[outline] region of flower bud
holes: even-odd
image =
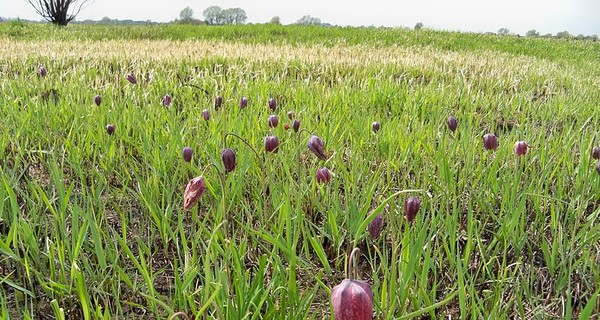
[[[290,124],[289,123],[285,123],[284,125],[284,129],[287,130],[291,129],[290,128]]]
[[[112,135],[113,134],[115,130],[115,126],[113,124],[109,124],[106,126],[106,130],[109,135]]]
[[[210,118],[210,111],[208,109],[204,109],[202,112],[202,116],[204,119],[204,120],[208,121]]]
[[[455,117],[452,115],[448,117],[447,122],[448,127],[453,133],[457,129],[457,125],[458,125],[456,117]]]
[[[421,200],[417,198],[413,197],[409,197],[406,201],[404,205],[405,216],[408,221],[410,222],[414,221],[416,215],[420,208],[421,204]]]
[[[300,121],[298,120],[294,120],[292,125],[294,132],[298,133],[300,126]]]
[[[217,95],[214,101],[214,105],[215,109],[217,109],[221,107],[223,103],[223,99],[222,96],[218,95]]]
[[[264,141],[265,151],[268,152],[278,153],[279,142],[278,138],[276,136],[272,136],[270,135],[266,137],[265,137]]]
[[[42,77],[44,77],[48,74],[47,73],[46,69],[42,66],[41,65],[38,69],[38,75]]]
[[[294,112],[292,111],[288,111],[287,116],[289,120],[292,120],[294,117]]]
[[[188,148],[187,146],[183,148],[182,153],[184,161],[189,162],[191,161],[193,153],[193,151],[189,146]]]
[[[592,158],[597,160],[600,159],[600,146],[597,146],[592,149]]]
[[[206,189],[205,181],[202,175],[195,178],[189,181],[186,187],[184,194],[184,202],[183,209],[186,210],[192,208],[199,200],[202,195]]]
[[[163,98],[162,102],[163,106],[168,107],[171,105],[172,97],[168,94],[166,94]]]
[[[489,133],[483,136],[483,140],[484,148],[487,150],[496,150],[499,144],[498,145],[498,140],[496,136],[493,134],[489,134]]]
[[[136,84],[137,82],[137,80],[134,74],[132,73],[128,73],[126,77],[128,81],[132,84]]]
[[[378,122],[373,122],[372,125],[372,129],[374,133],[377,133],[380,129],[380,123]]]
[[[278,117],[275,115],[270,115],[267,120],[267,123],[270,128],[274,128],[278,126]]]
[[[268,101],[268,105],[271,111],[275,111],[277,104],[275,99],[271,97]]]
[[[246,107],[248,103],[248,99],[246,97],[242,97],[239,102],[239,105],[240,109],[246,108]]]
[[[514,151],[516,155],[521,156],[526,154],[527,152],[528,145],[527,144],[525,141],[517,141],[514,146]]]
[[[234,170],[236,166],[236,157],[235,152],[231,149],[227,148],[223,150],[221,155],[225,170],[226,173]]]
[[[379,214],[369,223],[368,227],[368,231],[370,236],[372,240],[376,240],[379,236],[381,232],[383,229],[383,219],[381,214]]]
[[[331,301],[334,311],[335,320],[373,320],[373,295],[371,287],[368,283],[358,280],[344,279],[342,283],[333,288],[331,292]]]
[[[324,142],[322,139],[315,135],[311,135],[311,136],[308,141],[308,148],[320,159],[325,160],[328,158],[327,157],[324,146]]]
[[[330,171],[327,168],[323,167],[324,168],[317,169],[315,176],[318,183],[327,183],[330,181],[331,177]]]
[[[100,95],[96,95],[94,98],[94,102],[97,106],[101,106],[100,105],[102,101],[102,97]]]

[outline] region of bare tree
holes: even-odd
[[[38,14],[48,21],[61,26],[65,26],[77,16],[85,5],[92,2],[94,0],[27,0],[34,8]]]

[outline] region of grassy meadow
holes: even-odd
[[[164,25],[146,26],[71,26],[61,29],[12,22],[0,24],[0,184],[0,318],[9,319],[333,319],[330,290],[345,278],[349,253],[359,247],[356,273],[373,288],[374,319],[591,319],[600,317],[600,175],[590,151],[600,143],[600,42],[591,42],[384,28],[330,28],[262,25],[217,27]],[[191,178],[203,175],[207,189],[193,209],[183,210],[184,191]],[[323,138],[328,160],[321,160],[306,147],[311,133]],[[409,197],[419,198],[422,204],[413,222],[405,219],[404,204]],[[236,153],[237,167],[226,175],[220,152],[229,147]],[[379,238],[371,239],[366,227],[380,213],[385,224]],[[494,133],[500,142],[497,150],[484,150],[482,135]],[[264,138],[275,134],[280,143],[277,153],[265,152]],[[314,174],[322,166],[331,171],[331,182],[318,184]],[[512,147],[521,139],[531,146],[523,156],[516,155]],[[184,161],[181,150],[188,145],[194,152],[190,162]],[[459,120],[455,133],[445,123],[451,114]],[[280,125],[270,129],[266,117],[277,114]],[[299,132],[284,127],[295,119],[301,123]],[[165,93],[173,98],[169,107],[162,104]],[[237,105],[243,96],[249,100],[246,109]],[[138,79],[135,85],[126,80],[130,72]],[[275,112],[268,107],[269,98],[276,99]],[[373,121],[381,123],[380,131],[372,132]],[[221,107],[214,105],[217,95],[224,99]],[[114,125],[114,134],[106,133],[108,124]],[[99,106],[94,103],[95,95],[103,97]],[[210,113],[210,120],[203,119],[204,108]]]

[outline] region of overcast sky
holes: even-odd
[[[455,30],[481,32],[495,32],[504,27],[515,33],[524,34],[527,30],[534,29],[541,33],[555,33],[566,30],[574,35],[581,34],[600,34],[600,0],[396,0],[369,0],[365,1],[347,0],[257,0],[251,1],[231,0],[94,0],[79,15],[78,20],[94,19],[98,20],[106,16],[115,19],[151,20],[162,22],[172,21],[178,17],[181,10],[188,6],[193,9],[196,18],[202,18],[202,11],[209,6],[216,5],[224,9],[239,7],[245,10],[248,16],[248,22],[267,22],[274,16],[279,16],[283,24],[293,23],[304,15],[310,15],[335,25],[397,26],[412,27],[418,22],[422,22],[425,26],[443,30]],[[40,19],[26,0],[0,0],[0,17],[18,17],[26,19]]]

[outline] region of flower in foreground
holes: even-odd
[[[600,159],[600,146],[597,146],[592,149],[592,158],[598,160]]]
[[[354,279],[350,274],[349,279],[344,279],[341,284],[334,287],[331,292],[331,302],[333,307],[335,319],[338,320],[373,320],[373,293],[370,285],[366,282]],[[351,260],[355,253],[359,251],[356,247],[352,253],[350,259]],[[356,269],[356,264],[354,268]]]
[[[192,208],[199,200],[202,195],[206,189],[205,181],[202,175],[195,178],[189,181],[186,187],[184,194],[184,202],[183,209],[186,210]]]
[[[315,135],[311,135],[311,137],[309,138],[307,146],[319,159],[325,160],[328,158],[327,157],[324,146],[324,142],[322,139]]]
[[[298,120],[294,120],[292,125],[294,132],[298,133],[300,126],[300,121]]]

